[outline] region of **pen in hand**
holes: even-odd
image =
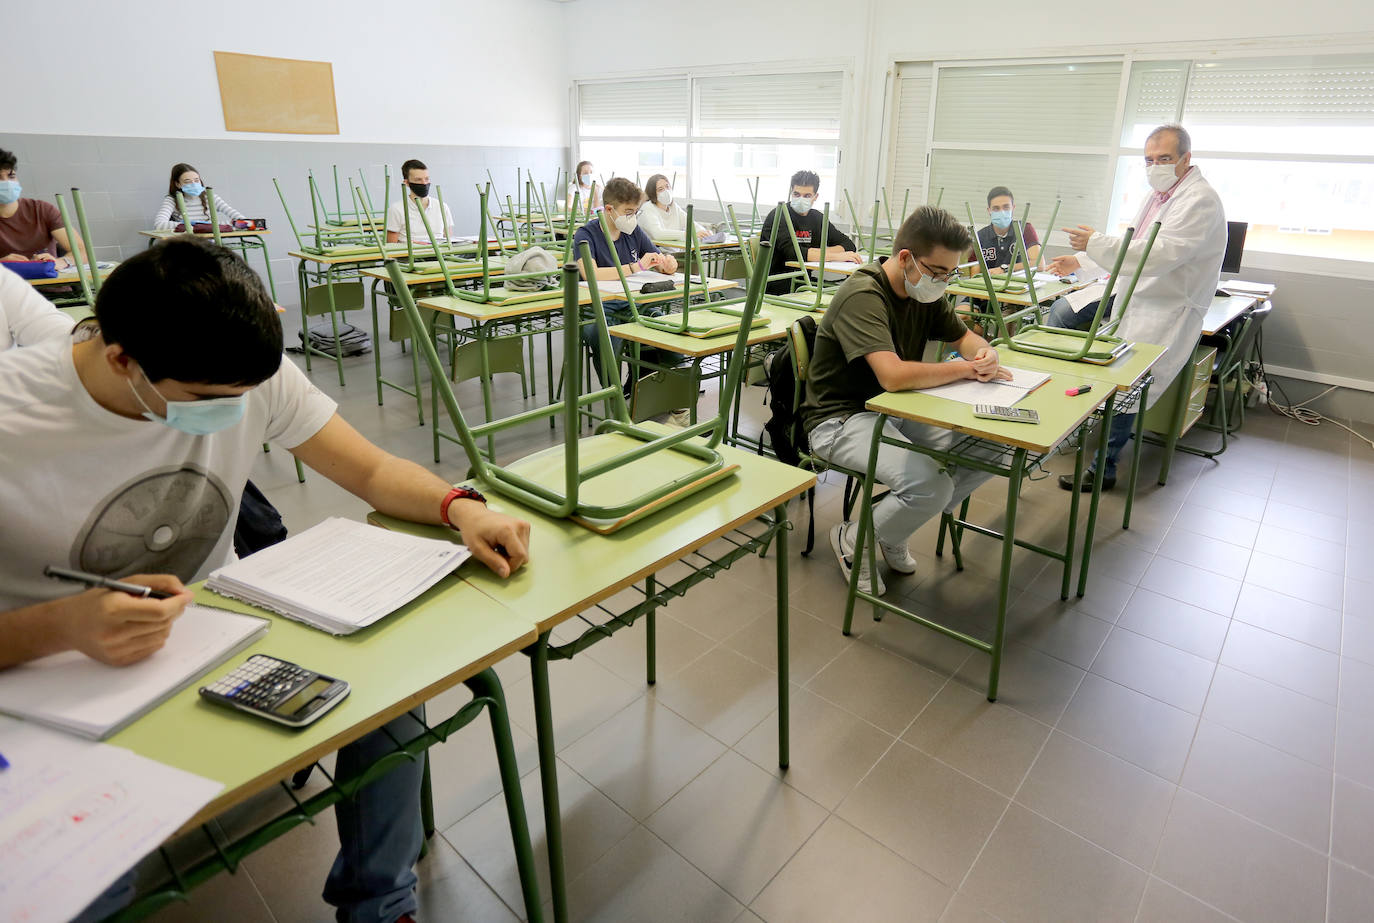
[[[128,583],[89,573],[50,565],[44,568],[44,575],[53,579],[85,584],[88,588],[102,588],[127,593],[136,597],[154,599],[170,599],[173,595],[145,585]]]

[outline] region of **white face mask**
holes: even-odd
[[[790,198],[789,204],[792,209],[799,215],[803,216],[807,214],[813,205],[814,197],[794,195]]]
[[[666,207],[672,204],[673,198],[673,194],[671,188],[667,188],[657,192],[657,200],[658,204]]]
[[[945,281],[937,281],[921,272],[919,265],[916,265],[913,257],[913,266],[920,275],[919,281],[913,284],[909,279],[904,276],[905,289],[908,297],[921,303],[930,303],[938,300],[944,295],[949,283]]]
[[[1176,164],[1154,164],[1146,166],[1146,177],[1151,188],[1157,192],[1162,193],[1170,189],[1179,179],[1175,172]]]
[[[581,186],[589,188],[592,183],[592,174],[588,173],[579,175],[579,182]]]
[[[633,233],[637,227],[637,215],[632,214],[619,216],[614,219],[614,225],[620,232],[626,234]]]

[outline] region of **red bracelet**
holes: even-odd
[[[448,510],[452,502],[456,499],[472,499],[484,504],[487,502],[485,496],[475,489],[468,487],[455,487],[450,489],[443,499],[440,510],[440,516],[442,523],[450,528],[456,528],[451,522],[448,515]]]

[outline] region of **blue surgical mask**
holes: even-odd
[[[992,224],[999,230],[1004,230],[1010,226],[1013,220],[1012,209],[996,209],[989,212]]]
[[[0,205],[7,205],[16,202],[20,197],[22,189],[19,181],[13,179],[0,181]]]
[[[789,205],[797,214],[803,216],[807,214],[811,208],[814,201],[814,197],[794,195],[790,198]]]
[[[200,182],[184,183],[180,188],[184,196],[193,197],[201,195],[206,188]]]
[[[590,188],[592,181],[592,174],[588,173],[579,175],[579,182],[582,187]]]
[[[140,373],[152,389],[163,397],[166,407],[166,416],[161,416],[153,412],[140,395],[131,380],[127,383],[139,403],[144,409],[143,417],[184,433],[197,436],[208,435],[232,427],[242,419],[246,405],[246,394],[242,394],[194,401],[174,401],[166,399],[141,369]]]

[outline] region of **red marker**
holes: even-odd
[[[1065,394],[1071,397],[1090,392],[1092,388],[1091,384],[1081,384],[1081,385],[1066,390]]]

